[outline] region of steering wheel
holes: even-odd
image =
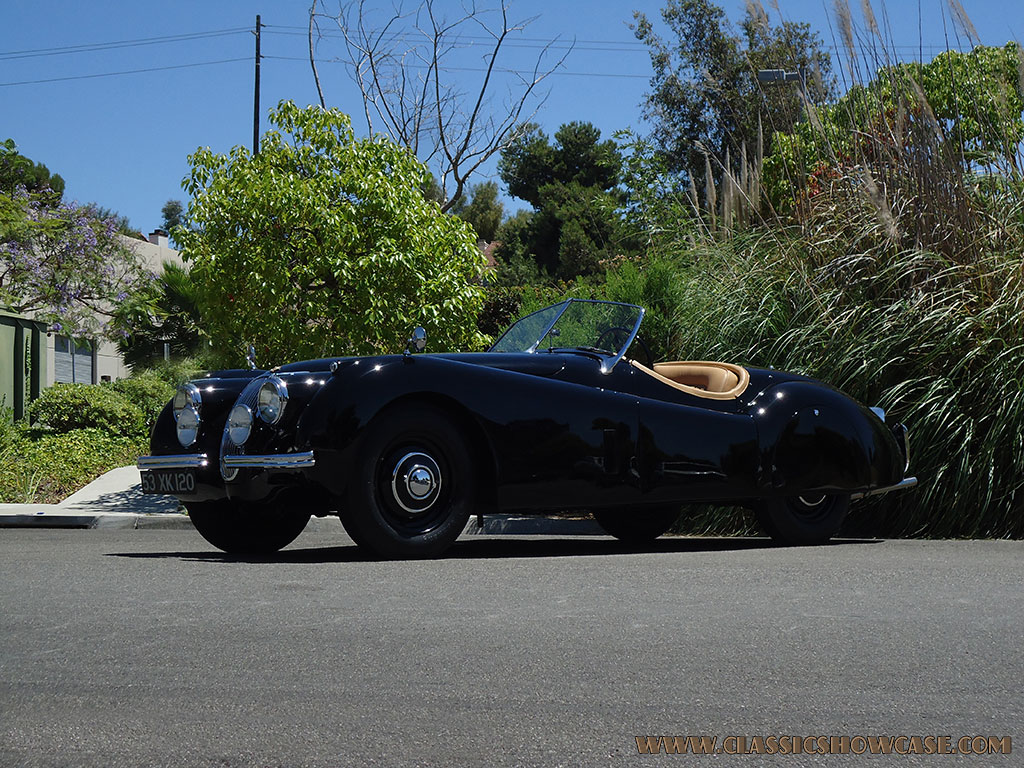
[[[621,340],[615,345],[616,351],[629,337],[631,330],[620,326],[615,326],[607,329],[601,333],[594,347],[601,349],[605,349],[603,343],[606,337],[611,336],[613,343],[615,340],[614,334],[621,334]],[[648,346],[644,340],[638,335],[634,340],[634,349],[637,342],[643,351],[646,359],[645,365],[650,368],[653,364],[653,357]]]

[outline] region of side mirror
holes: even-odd
[[[416,327],[407,341],[404,355],[408,356],[414,353],[423,352],[426,346],[426,331],[421,327]]]
[[[256,359],[256,353],[254,345],[249,345],[247,352],[246,359],[248,363],[251,370],[257,370]]]

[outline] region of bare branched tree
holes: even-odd
[[[515,139],[520,126],[529,121],[544,99],[537,86],[562,64],[573,46],[564,46],[564,52],[552,62],[556,39],[544,44],[528,72],[498,67],[499,56],[533,19],[511,23],[505,1],[497,9],[480,8],[471,0],[462,6],[460,17],[451,22],[440,14],[438,0],[422,0],[409,10],[399,4],[382,17],[367,0],[343,2],[336,17],[317,12],[316,1],[310,8],[310,63],[315,62],[315,45],[325,38],[318,28],[314,39],[314,21],[318,18],[335,21],[344,36],[351,76],[362,94],[367,130],[382,130],[407,147],[436,172],[442,195],[442,210],[448,211],[466,192],[468,179],[481,165]],[[493,104],[492,93],[502,75],[510,76],[507,95],[500,109]],[[452,62],[469,49],[483,49],[479,66],[467,66]]]

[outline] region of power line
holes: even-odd
[[[0,83],[0,87],[5,87],[25,85],[89,79],[159,71],[182,69],[244,61],[250,61],[249,57],[234,58],[185,64],[146,68],[103,73],[22,81],[4,83]]]
[[[557,75],[595,77],[620,78],[632,79],[637,78],[650,79],[651,74],[611,73],[579,72],[570,72],[557,70],[548,74]],[[485,72],[491,71],[532,77],[535,72],[496,67],[492,69],[484,67],[466,67],[442,66],[438,68],[442,71]],[[301,61],[308,62],[308,58],[304,57],[281,56],[277,55],[264,55],[263,58],[293,61]],[[324,59],[317,59],[317,63],[333,63],[337,64],[344,63],[336,60]],[[425,69],[427,65],[419,66],[406,64],[405,68]]]
[[[627,41],[606,41],[598,44],[598,41],[549,41],[545,43],[519,42],[525,38],[518,38],[514,40],[507,40],[502,43],[502,48],[516,48],[542,50],[562,50],[647,53],[647,49],[633,46]],[[470,47],[479,42],[490,46],[495,42],[493,38],[463,35],[452,35],[445,38],[462,47]],[[396,33],[385,38],[386,43],[411,42],[428,42],[426,38],[408,33]],[[272,34],[302,37],[306,37],[308,32],[291,32],[273,31]],[[339,33],[332,34],[321,33],[319,37],[340,40],[345,37]]]
[[[542,49],[547,48],[562,49],[572,47],[577,50],[614,51],[622,52],[631,51],[647,53],[649,49],[646,44],[640,41],[616,40],[590,40],[560,41],[534,37],[518,37],[503,43],[503,47],[516,47]],[[947,51],[949,46],[938,44],[921,45],[917,44],[888,44],[883,47],[867,43],[855,43],[854,47],[862,53],[869,53],[876,50]],[[309,31],[304,28],[282,25],[263,25],[274,34],[306,37]],[[494,43],[494,37],[463,34],[458,34],[446,37],[456,43],[472,44],[477,42]],[[425,36],[409,32],[396,32],[389,35],[384,39],[393,42],[405,42],[425,40]],[[845,45],[823,44],[822,49],[844,54],[847,49]],[[333,39],[344,39],[344,32],[332,31],[319,33],[319,37]]]
[[[248,32],[248,28],[231,28],[226,29],[176,35],[107,42],[15,51],[0,52],[0,60],[7,60],[109,50],[186,41],[219,37]]]
[[[573,41],[580,44],[617,45],[622,45],[638,47],[646,51],[646,45],[640,41],[606,40],[584,40]],[[308,32],[306,27],[283,25],[265,25],[265,28],[272,30],[284,30],[276,34],[283,34],[307,36]],[[472,42],[478,41],[494,43],[494,36],[460,34],[445,36],[455,40],[466,40]],[[552,41],[547,38],[520,36],[516,36],[515,40],[541,44],[540,48]],[[394,32],[389,38],[394,37],[398,39],[405,37],[424,37],[408,32]],[[340,31],[320,32],[321,37],[341,37],[345,35]]]

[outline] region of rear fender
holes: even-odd
[[[841,393],[824,385],[811,382],[787,382],[774,387],[759,395],[751,410],[757,424],[761,455],[759,486],[770,495],[787,495],[810,490],[852,492],[894,484],[902,479],[903,455],[893,435],[875,414]]]

